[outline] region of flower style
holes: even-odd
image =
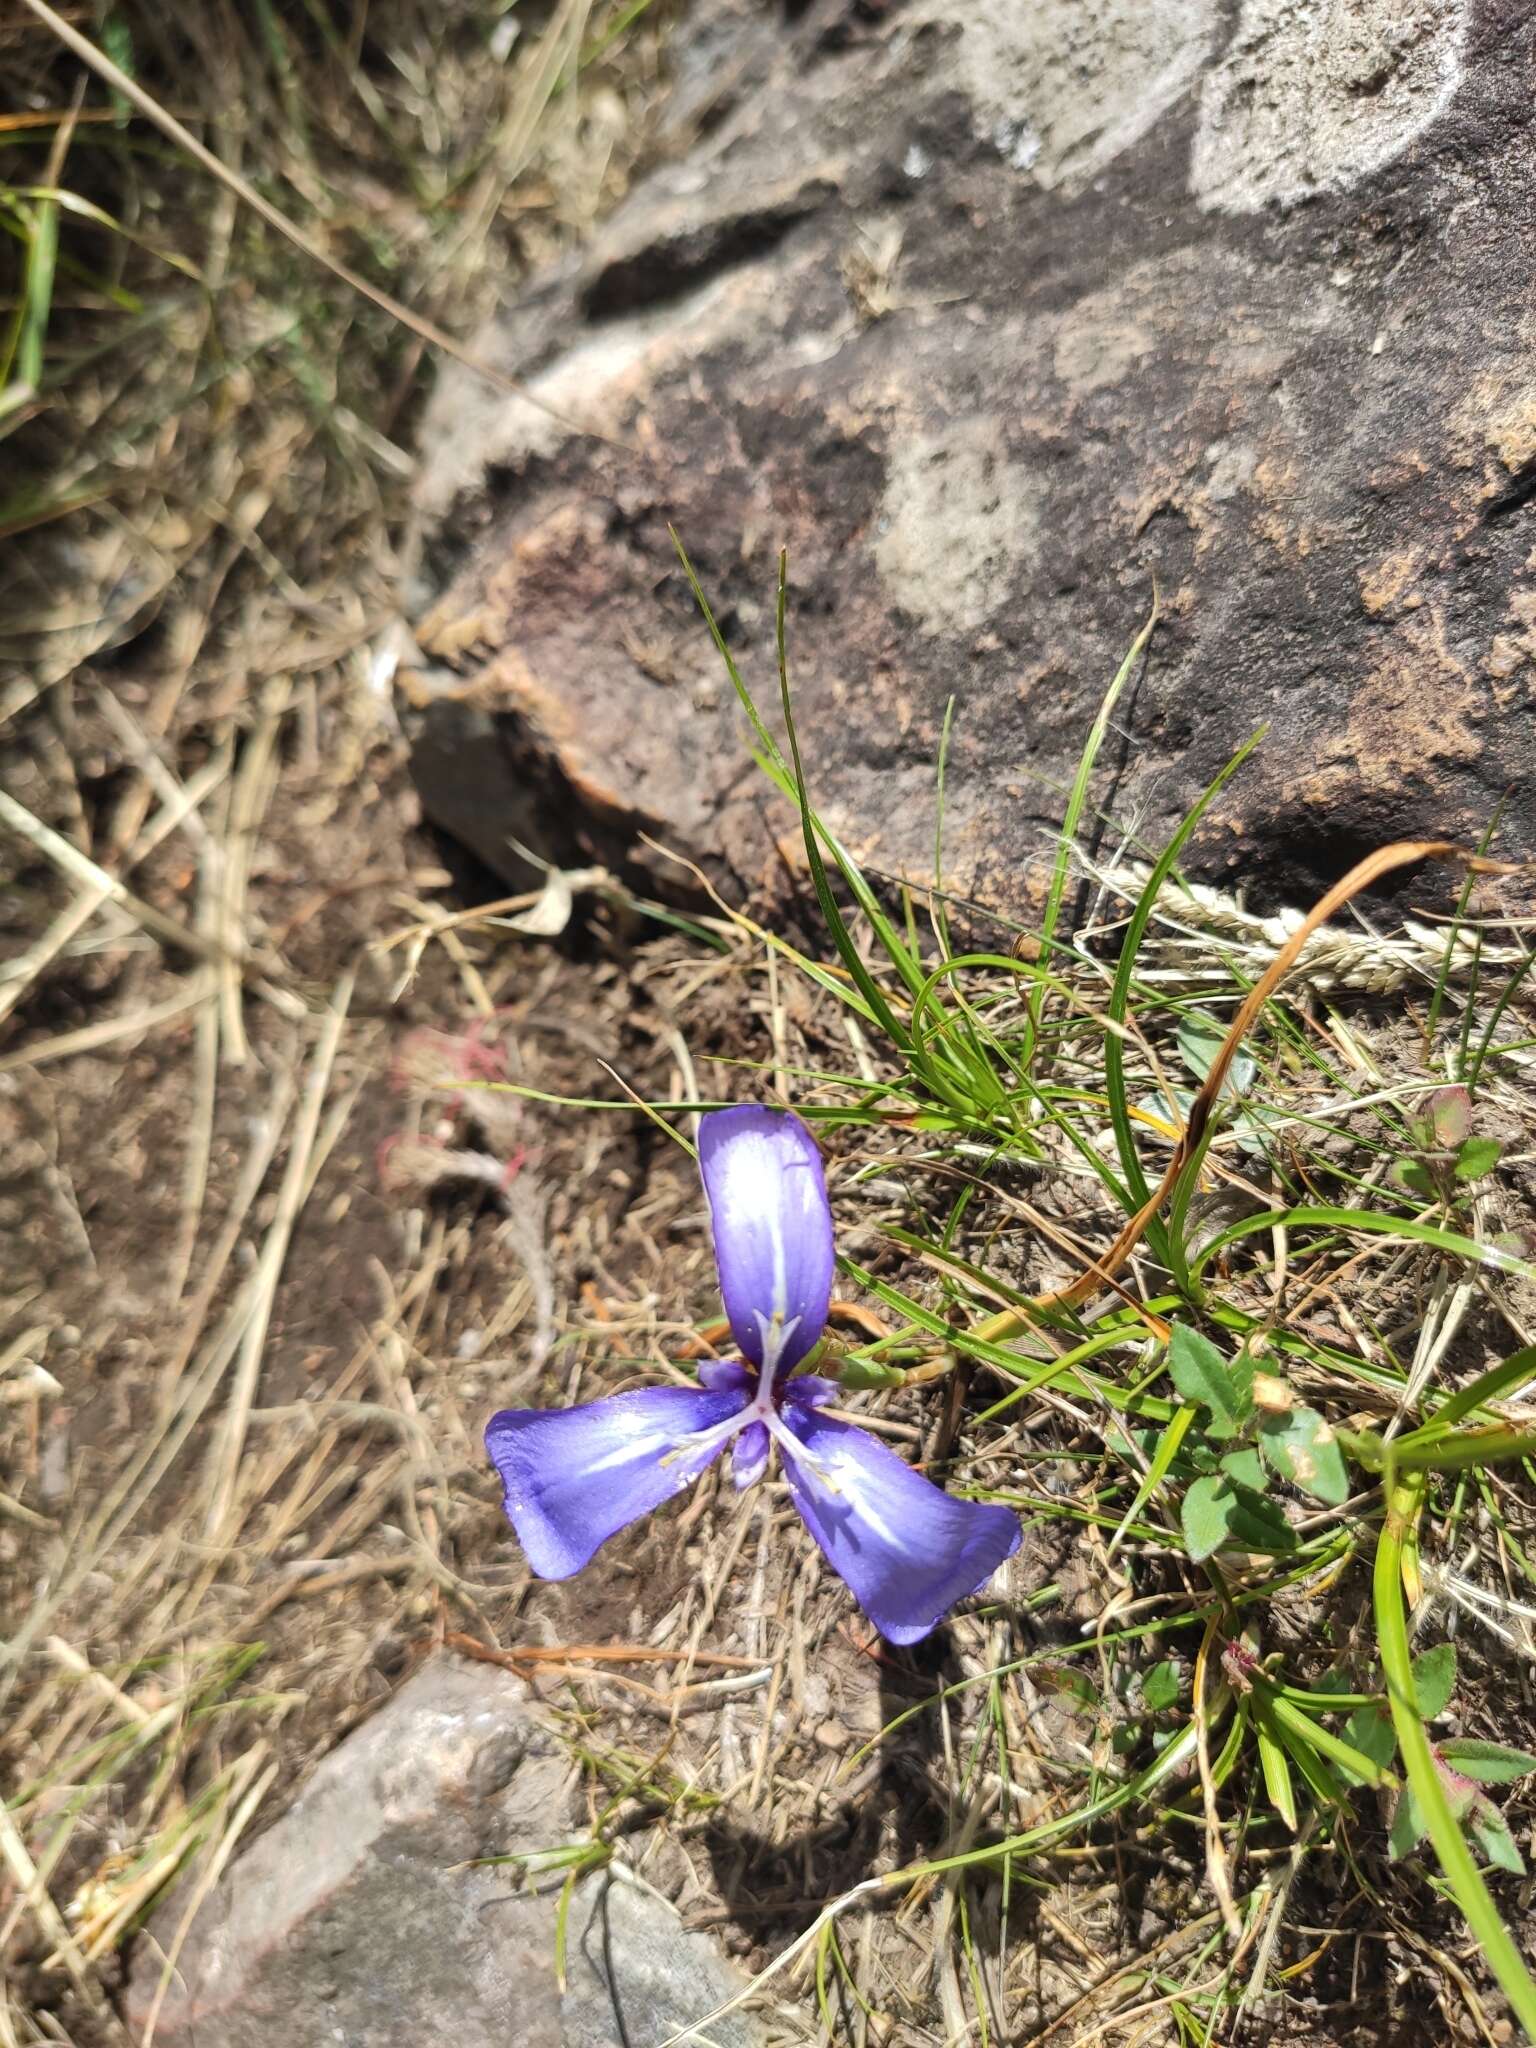
[[[506,1510],[535,1574],[558,1580],[580,1571],[609,1537],[690,1485],[730,1445],[734,1485],[743,1490],[762,1477],[776,1443],[794,1503],[823,1552],[881,1633],[894,1643],[912,1643],[931,1632],[959,1599],[978,1590],[1020,1544],[1020,1524],[1008,1509],[951,1498],[867,1432],[822,1412],[837,1389],[828,1379],[794,1372],[818,1344],[827,1321],[834,1266],[832,1222],[819,1152],[806,1126],[791,1113],[746,1105],[704,1115],[699,1124],[699,1152],[724,1305],[742,1361],[706,1361],[697,1388],[665,1387],[626,1392],[562,1411],[509,1409],[490,1419],[485,1442],[504,1482]]]

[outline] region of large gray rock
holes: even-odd
[[[583,1881],[571,1904],[566,1994],[555,1987],[554,1897],[527,1896],[512,1868],[477,1867],[470,1858],[555,1846],[580,1834],[581,1807],[565,1752],[525,1707],[523,1687],[496,1668],[436,1659],[323,1762],[285,1815],[232,1865],[198,1913],[161,2009],[154,2039],[169,2048],[413,2048],[444,2041],[458,2048],[651,2048],[735,1995],[743,1982],[706,1935],[686,1933],[668,1904],[630,1881],[599,1873]],[[163,1958],[185,1909],[174,1895],[136,1949],[128,2005],[136,2039],[159,1993]],[[738,2011],[709,2030],[721,2048],[759,2048],[761,2023]]]
[[[739,889],[773,875],[772,838],[787,822],[744,761],[743,723],[671,554],[669,520],[688,543],[749,679],[771,703],[774,556],[791,555],[790,646],[808,760],[821,806],[875,864],[921,874],[931,865],[934,766],[945,700],[959,697],[945,834],[952,879],[1008,909],[1028,902],[1086,727],[1159,582],[1166,620],[1106,757],[1117,815],[1159,835],[1258,725],[1269,740],[1212,810],[1197,866],[1267,866],[1277,890],[1300,893],[1383,839],[1429,830],[1474,837],[1499,797],[1536,769],[1536,209],[1536,18],[1524,0],[826,0],[802,9],[702,0],[679,35],[673,158],[637,189],[582,256],[534,286],[477,344],[563,418],[449,370],[427,426],[416,614],[431,687],[467,689],[473,714],[433,711],[420,777],[430,812],[512,874],[506,823],[538,811],[549,850],[573,859],[632,857],[648,828]],[[1536,852],[1536,809],[1517,799],[1506,819],[1515,851]]]

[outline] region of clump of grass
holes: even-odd
[[[81,27],[102,58],[227,168],[226,182],[191,164],[124,93],[80,65],[39,11],[17,10],[9,30],[0,119],[0,432],[6,442],[0,660],[11,667],[4,709],[195,602],[201,584],[220,610],[259,591],[319,621],[362,570],[353,604],[384,623],[390,544],[404,515],[411,432],[430,368],[420,324],[469,340],[506,281],[580,232],[621,187],[642,143],[656,71],[660,10],[561,0],[540,11],[479,0],[444,9],[398,0],[360,12],[297,0],[167,11],[132,0],[105,0]],[[412,311],[417,330],[336,276],[338,265]],[[302,249],[253,212],[241,189],[290,223]]]
[[[1023,1832],[891,1875],[887,1886],[919,1885],[959,1870],[1007,1873],[1126,1810],[1156,1815],[1173,1835],[1197,1827],[1230,1956],[1196,1994],[1167,1987],[1161,1997],[1201,2039],[1222,2015],[1262,1998],[1288,1891],[1305,1857],[1380,1865],[1379,1819],[1360,1789],[1391,1795],[1390,1855],[1410,1860],[1426,1835],[1484,1959],[1524,2029],[1536,2039],[1536,1981],[1493,1900],[1487,1870],[1524,1873],[1509,1823],[1483,1788],[1536,1774],[1536,1757],[1500,1740],[1435,1740],[1451,1687],[1426,1682],[1426,1665],[1454,1666],[1454,1650],[1410,1656],[1408,1610],[1420,1595],[1419,1548],[1442,1549],[1476,1488],[1496,1550],[1532,1577],[1513,1532],[1527,1517],[1536,1430],[1517,1404],[1536,1379],[1536,1346],[1526,1344],[1458,1385],[1447,1372],[1446,1296],[1478,1296],[1480,1346],[1525,1333],[1517,1303],[1532,1266],[1492,1236],[1481,1197],[1504,1147],[1472,1133],[1468,1087],[1432,1087],[1434,1065],[1529,1114],[1521,1034],[1494,1051],[1530,957],[1446,1003],[1451,947],[1424,980],[1429,1072],[1351,1097],[1326,1032],[1284,992],[1284,977],[1326,918],[1390,868],[1456,850],[1426,843],[1363,861],[1286,940],[1251,987],[1229,971],[1230,1024],[1141,979],[1142,952],[1185,843],[1231,766],[1151,863],[1111,964],[1077,950],[1058,922],[1101,719],[1082,758],[1033,962],[954,953],[942,918],[925,952],[915,919],[889,916],[812,808],[784,660],[781,580],[781,699],[790,755],[781,755],[732,667],[767,772],[800,809],[808,860],[844,975],[823,980],[879,1047],[880,1095],[850,1075],[826,1121],[866,1129],[891,1120],[934,1135],[952,1173],[959,1142],[986,1148],[994,1165],[1055,1158],[1118,1229],[1076,1237],[1077,1278],[1027,1295],[995,1256],[999,1219],[984,1174],[961,1168],[964,1192],[925,1228],[890,1230],[891,1240],[943,1279],[939,1303],[847,1260],[843,1270],[898,1320],[890,1336],[851,1355],[854,1367],[911,1358],[903,1379],[983,1368],[1003,1389],[976,1420],[972,1458],[998,1461],[987,1429],[1052,1396],[1069,1421],[1057,1454],[1069,1479],[1057,1496],[973,1478],[968,1489],[1045,1519],[1081,1516],[1096,1525],[1158,1619],[1093,1634],[1109,1696],[1138,1703],[1117,1729],[1118,1768],[1088,1771],[1082,1802]],[[1310,1647],[1287,1613],[1316,1613],[1321,1590],[1350,1586],[1355,1598]],[[1173,1128],[1167,1167],[1146,1161],[1149,1112],[1137,1105],[1136,1072]],[[1251,1850],[1290,1841],[1288,1878],[1243,1877]],[[1326,1338],[1306,1310],[1333,1296],[1354,1342]],[[1214,1230],[1200,1213],[1225,1186],[1249,1213]],[[1513,1689],[1477,1702],[1485,1725],[1523,1714]],[[1165,1075],[1182,1063],[1198,1086],[1170,1090]],[[1320,1141],[1351,1131],[1343,1157]]]
[[[1069,2016],[1090,2030],[1164,2016],[1185,2040],[1208,2041],[1298,1983],[1297,1951],[1321,1964],[1334,1938],[1309,1932],[1307,1901],[1342,1893],[1363,1930],[1424,1925],[1438,1878],[1519,2024],[1536,2040],[1536,1981],[1512,1912],[1535,1763],[1521,1683],[1481,1646],[1463,1680],[1423,1589],[1462,1544],[1473,1618],[1530,1656],[1536,1360],[1524,1307],[1536,1270],[1520,1182],[1501,1169],[1532,1128],[1525,947],[1467,924],[1465,894],[1442,945],[1323,927],[1377,878],[1423,860],[1494,867],[1437,841],[1381,851],[1265,946],[1243,911],[1180,882],[1179,859],[1234,760],[1164,848],[1137,850],[1134,888],[1089,938],[1063,921],[1101,720],[1083,755],[1040,929],[1025,948],[957,935],[990,922],[944,889],[941,834],[932,888],[881,893],[819,812],[794,725],[780,568],[780,739],[738,670],[695,578],[694,593],[743,706],[759,768],[798,812],[826,956],[721,907],[730,923],[846,1026],[857,1064],[796,1067],[779,1043],[762,1069],[848,1158],[843,1189],[881,1188],[878,1249],[839,1261],[851,1289],[887,1320],[869,1342],[831,1341],[818,1367],[911,1413],[913,1389],[943,1411],[919,1431],[953,1488],[1015,1507],[1039,1539],[1086,1542],[1121,1593],[1079,1637],[1021,1649],[1006,1606],[985,1608],[973,1671],[900,1715],[846,1761],[847,1777],[916,1716],[969,1712],[969,1754],[951,1759],[950,1796],[962,1812],[1034,1814],[1027,1824],[961,1826],[955,1851],[910,1861],[831,1900],[760,1978],[807,1970],[829,2035],[871,2010],[840,1945],[838,1919],[879,1899],[945,1893],[950,2025],[1014,2039],[1009,1955],[983,1957],[969,1922],[1126,1837],[1201,1871],[1164,1959],[1115,1970]],[[1349,946],[1392,965],[1395,1015],[1350,1014]],[[1044,1757],[1028,1735],[1037,1684],[1050,1681],[1082,1736]],[[1421,1940],[1446,1994],[1482,2012],[1448,1929]],[[1185,919],[1194,906],[1217,928],[1192,959]],[[1394,1027],[1390,1054],[1369,1051],[1382,1025]]]

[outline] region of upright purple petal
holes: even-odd
[[[777,1378],[791,1371],[820,1339],[827,1317],[834,1266],[832,1222],[819,1150],[805,1125],[794,1114],[748,1105],[705,1114],[699,1124],[699,1157],[710,1212],[722,1295],[735,1342],[754,1365],[763,1366],[766,1345]],[[776,1327],[789,1332],[780,1345],[775,1338]]]
[[[929,1634],[960,1599],[979,1590],[1021,1543],[1019,1518],[1009,1509],[949,1497],[866,1431],[832,1419],[790,1397],[783,1406],[784,1421],[802,1449],[798,1452],[780,1438],[788,1482],[799,1511],[824,1553],[882,1635],[897,1645],[914,1642]]]
[[[607,1538],[691,1484],[725,1445],[723,1426],[740,1413],[750,1397],[745,1385],[721,1391],[673,1387],[636,1390],[564,1410],[499,1411],[486,1426],[486,1446],[503,1480],[506,1510],[536,1575],[559,1580],[580,1571]]]

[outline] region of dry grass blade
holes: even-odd
[[[70,1930],[48,1892],[5,1803],[0,1800],[0,1856],[18,1888],[22,1899],[46,1932],[80,1996],[96,2023],[105,2029],[113,2041],[127,2038],[81,1953]]]
[[[483,360],[438,325],[413,311],[327,252],[239,174],[212,152],[135,80],[43,0],[22,0],[22,4],[58,37],[60,41],[114,91],[135,106],[178,147],[238,197],[240,201],[309,258],[423,340],[501,390],[516,397],[579,435],[593,431],[555,410],[523,384]]]
[[[304,1202],[310,1166],[335,1057],[340,1044],[355,983],[355,971],[346,972],[334,990],[306,1081],[275,1213],[258,1262],[247,1324],[241,1338],[229,1404],[211,1462],[209,1503],[204,1524],[205,1540],[212,1544],[224,1541],[237,1494],[239,1468],[254,1399],[275,1291],[296,1221]]]
[[[93,885],[82,890],[25,951],[0,969],[0,1021],[26,997],[36,977],[78,936],[105,905],[113,900],[111,889]],[[213,758],[177,790],[175,801],[168,801],[135,838],[124,865],[130,869],[156,849],[178,827],[193,817],[227,771],[227,762]]]
[[[246,1830],[281,1771],[280,1761],[270,1761],[257,1777],[257,1768],[265,1757],[265,1745],[259,1745],[244,1762],[243,1781],[234,1788],[238,1803],[212,1855],[207,1859],[181,1913],[163,1964],[162,1973],[135,2048],[151,2048],[163,2002],[174,1976],[178,1960],[190,1934],[196,1914],[219,1882]]]
[[[1438,976],[1461,983],[1502,970],[1517,969],[1528,955],[1518,946],[1490,944],[1457,927],[1440,930],[1415,920],[1405,920],[1401,938],[1346,928],[1314,931],[1288,970],[1293,977],[1321,991],[1383,996],[1416,984],[1431,987]],[[1221,959],[1232,956],[1255,978],[1288,942],[1296,925],[1292,912],[1262,917],[1214,887],[1171,876],[1163,885],[1154,929],[1144,943],[1137,976],[1145,984],[1207,982],[1222,975]],[[1146,886],[1151,870],[1142,863],[1101,865],[1080,854],[1082,868],[1101,890],[1134,901]]]
[[[78,848],[32,814],[6,792],[0,790],[0,824],[4,824],[77,883],[94,892],[99,899],[116,904],[159,941],[198,959],[222,960],[226,949],[135,896],[121,881],[107,873]]]
[[[515,1246],[487,1219],[405,1215],[371,1170],[396,1104],[378,1087],[397,1021],[348,1011],[348,960],[362,963],[388,889],[445,887],[436,850],[408,844],[415,823],[385,669],[429,352],[480,326],[509,279],[556,252],[620,192],[650,134],[660,26],[579,0],[554,0],[534,27],[493,0],[459,11],[388,0],[331,40],[337,10],[292,3],[165,14],[134,0],[95,17],[47,3],[13,10],[0,109],[21,274],[37,212],[26,192],[68,184],[52,303],[27,304],[46,378],[5,392],[0,716],[14,760],[0,817],[15,940],[0,971],[0,1014],[16,1033],[0,1064],[0,1118],[38,1153],[41,1199],[6,1238],[1,1291],[20,1279],[0,1337],[0,1603],[19,1618],[0,1652],[0,1748],[19,1785],[0,1866],[0,2045],[112,2039],[125,1940],[148,1922],[171,1951],[268,1796],[388,1688],[378,1645],[440,1637],[445,1594],[488,1636],[465,1560],[508,1591],[507,1551],[480,1495],[476,1406],[510,1359],[562,1336],[566,1175],[552,1194],[549,1245],[532,1174],[516,1190],[528,1230]],[[408,1023],[456,1024],[462,992],[488,1023],[520,995],[511,940],[468,917],[424,963]],[[390,1307],[360,1345],[347,1277],[379,1265]],[[457,1347],[466,1275],[482,1293],[483,1373]],[[533,1658],[522,1668],[608,1687],[612,1659]],[[213,1707],[201,1673],[239,1671]],[[491,383],[561,417],[492,367]]]
[[[182,1016],[213,998],[215,985],[206,978],[206,969],[189,978],[187,985],[162,1002],[34,1044],[0,1058],[0,1075],[71,1057],[128,1039],[140,1037]]]

